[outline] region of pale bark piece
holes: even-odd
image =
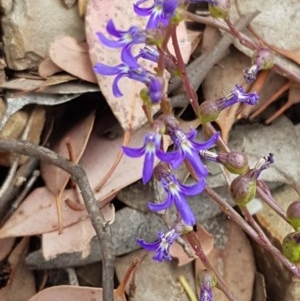
[[[89,56],[87,44],[86,42],[79,43],[77,40],[72,37],[67,36],[58,38],[50,45],[49,53],[50,57],[54,63],[62,69],[71,74],[83,80],[93,83],[97,83],[97,79],[93,71],[93,67]]]
[[[76,6],[67,9],[61,1],[43,0],[44,1],[26,0],[23,1],[2,1],[1,4],[2,11],[4,15],[1,19],[5,57],[9,68],[15,70],[23,70],[37,67],[40,62],[43,58],[47,57],[49,46],[58,36],[67,35],[72,36],[82,42],[85,38],[83,21],[80,17]]]

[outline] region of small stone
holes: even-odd
[[[45,0],[41,1],[27,0],[22,1],[2,1],[0,9],[4,14],[1,20],[3,35],[4,50],[8,68],[15,70],[23,70],[31,68],[36,68],[40,61],[48,55],[49,46],[58,36],[71,36],[80,41],[85,40],[84,25],[84,21],[80,18],[77,7],[68,8],[60,1]]]

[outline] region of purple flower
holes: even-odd
[[[215,134],[209,139],[205,142],[201,143],[196,141],[195,140],[197,133],[196,129],[191,129],[190,133],[184,133],[181,129],[176,129],[170,133],[172,139],[177,149],[176,151],[170,153],[172,154],[177,153],[176,159],[170,162],[173,168],[177,168],[183,161],[183,160],[187,159],[196,172],[196,174],[199,178],[206,177],[208,172],[206,167],[202,162],[199,155],[199,151],[208,149],[215,145],[219,137],[218,133]]]
[[[220,100],[220,109],[222,110],[234,104],[239,102],[244,103],[251,105],[255,105],[259,99],[259,95],[255,92],[251,93],[247,93],[241,85],[236,85],[234,89],[231,92],[224,100]]]
[[[181,184],[177,178],[172,174],[170,170],[162,169],[162,172],[160,172],[160,181],[164,189],[167,194],[166,200],[161,204],[149,202],[148,207],[153,211],[159,211],[164,210],[170,207],[174,203],[183,221],[186,225],[193,226],[197,223],[194,215],[186,199],[186,196],[192,196],[201,193],[205,187],[206,183],[204,178],[201,178],[196,184],[192,185],[185,185]]]
[[[154,0],[154,2],[151,6],[147,7],[142,7],[144,6],[142,5],[150,0],[138,0],[134,5],[134,10],[138,16],[150,16],[149,20],[147,24],[146,29],[151,29],[159,27],[160,25],[167,26],[170,18],[174,15],[177,8],[179,4],[179,0]]]
[[[113,48],[121,48],[127,45],[131,45],[135,44],[144,43],[146,40],[146,35],[145,31],[140,29],[139,27],[135,26],[130,27],[128,31],[117,30],[112,20],[109,20],[106,27],[107,32],[112,36],[117,38],[119,40],[111,40],[109,39],[104,35],[100,32],[96,33],[100,41],[106,46]]]
[[[154,104],[159,102],[162,98],[164,94],[163,92],[164,86],[164,81],[161,77],[153,76],[150,81],[150,82],[148,86],[148,90],[149,96],[151,100]]]
[[[153,259],[157,261],[161,262],[165,260],[171,261],[172,260],[171,256],[169,252],[170,247],[179,236],[175,229],[170,229],[165,235],[163,232],[159,232],[157,238],[157,240],[151,243],[148,243],[141,239],[137,239],[137,243],[143,248],[148,251],[155,252]]]
[[[144,184],[148,182],[151,178],[153,173],[154,161],[155,156],[159,158],[160,160],[168,162],[173,160],[174,155],[168,153],[164,153],[161,149],[161,144],[162,136],[159,132],[152,130],[145,136],[144,143],[143,147],[137,148],[133,148],[122,146],[124,154],[130,157],[134,158],[144,156],[143,174],[142,179]]]
[[[213,301],[212,288],[216,286],[216,280],[212,272],[208,270],[203,270],[200,275],[200,294],[199,301]]]
[[[205,288],[201,288],[200,293],[199,301],[213,301],[212,290],[211,288],[207,288],[203,287]]]
[[[131,54],[129,46],[127,46],[122,49],[121,55],[122,63],[116,66],[111,66],[100,63],[96,64],[94,67],[95,72],[102,75],[116,75],[113,84],[112,89],[113,87],[113,93],[115,97],[120,97],[123,95],[118,86],[119,80],[123,77],[127,77],[134,80],[145,83],[150,83],[151,77],[154,76],[150,73],[143,67],[138,64],[135,58]]]

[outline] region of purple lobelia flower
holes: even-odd
[[[207,169],[201,160],[199,155],[199,151],[208,149],[215,145],[219,137],[218,133],[215,134],[205,142],[197,142],[195,139],[197,135],[197,131],[193,128],[189,133],[185,133],[179,129],[168,128],[171,137],[177,150],[169,153],[172,154],[177,153],[176,158],[170,162],[173,168],[177,168],[185,159],[190,163],[199,179],[207,176]]]
[[[159,158],[160,160],[168,162],[174,160],[174,155],[166,153],[161,150],[162,135],[161,130],[161,124],[157,121],[153,124],[153,129],[147,133],[145,137],[143,146],[139,148],[132,148],[124,146],[122,147],[124,154],[130,157],[134,158],[144,156],[144,160],[143,171],[142,179],[144,184],[148,182],[151,178],[153,173],[154,163],[155,156]]]
[[[127,45],[139,44],[140,43],[145,43],[147,36],[146,31],[139,28],[140,27],[134,26],[130,27],[127,31],[117,30],[112,20],[109,20],[106,27],[107,32],[112,36],[116,38],[117,38],[117,40],[113,40],[109,39],[104,35],[100,32],[96,33],[100,41],[106,46],[113,48],[121,48]]]
[[[201,178],[196,184],[192,185],[184,185],[173,175],[171,170],[168,164],[160,162],[155,169],[155,174],[158,179],[162,185],[167,195],[166,200],[161,204],[149,202],[148,207],[153,211],[159,211],[164,210],[168,208],[173,204],[174,204],[179,213],[184,223],[189,226],[193,226],[197,223],[194,215],[186,199],[186,196],[192,196],[201,193],[204,189],[206,185],[205,179]]]
[[[130,51],[129,46],[127,46],[122,49],[121,55],[122,63],[116,66],[111,66],[100,63],[97,63],[94,67],[95,72],[102,75],[116,75],[112,86],[113,90],[114,97],[119,97],[123,96],[123,95],[118,86],[118,83],[121,78],[126,77],[145,83],[150,82],[150,73],[143,67],[138,64],[136,60],[132,55]]]
[[[178,6],[180,1],[178,0],[154,0],[154,2],[151,6],[145,7],[144,8],[143,4],[150,1],[148,0],[138,0],[134,5],[134,10],[138,16],[150,16],[149,20],[147,24],[146,29],[151,29],[159,27],[160,25],[167,26],[171,17],[173,17]]]
[[[250,105],[254,105],[259,101],[259,96],[256,92],[251,93],[247,93],[241,85],[236,85],[234,89],[225,97],[214,100],[207,100],[202,103],[199,108],[199,114],[202,124],[206,124],[207,122],[211,122],[217,119],[221,111],[237,103],[244,103]]]
[[[172,260],[171,256],[169,252],[170,247],[179,236],[175,229],[170,229],[167,233],[159,232],[157,238],[154,242],[148,243],[141,239],[137,239],[137,243],[143,248],[148,251],[155,252],[153,259],[157,261],[161,262],[165,260],[171,261]]]

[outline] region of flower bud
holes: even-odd
[[[290,233],[283,239],[282,246],[284,256],[293,263],[299,263],[300,261],[300,232],[298,231],[299,232],[294,232]]]
[[[209,122],[215,121],[218,117],[222,109],[220,107],[216,101],[205,101],[200,105],[199,110],[199,115],[201,122],[203,125]]]
[[[240,206],[244,206],[248,203],[255,197],[256,191],[256,181],[255,172],[254,170],[250,170],[250,171],[243,175],[238,176],[238,177],[233,180],[230,186],[230,193],[233,199],[236,203],[236,204]]]
[[[216,18],[220,18],[224,19],[224,20],[229,18],[230,6],[230,0],[213,0],[214,3],[208,5],[209,11],[212,17]]]
[[[234,174],[242,174],[246,173],[249,169],[248,162],[248,157],[244,153],[236,151],[232,151],[228,153],[219,153],[216,159],[219,163],[223,164],[228,171]]]
[[[259,69],[260,70],[267,70],[273,67],[274,63],[274,56],[273,52],[266,48],[261,48],[256,54],[255,59],[255,63]]]
[[[292,202],[289,206],[287,210],[287,219],[288,221],[293,227],[296,231],[300,228],[300,200],[295,200],[297,201]]]

